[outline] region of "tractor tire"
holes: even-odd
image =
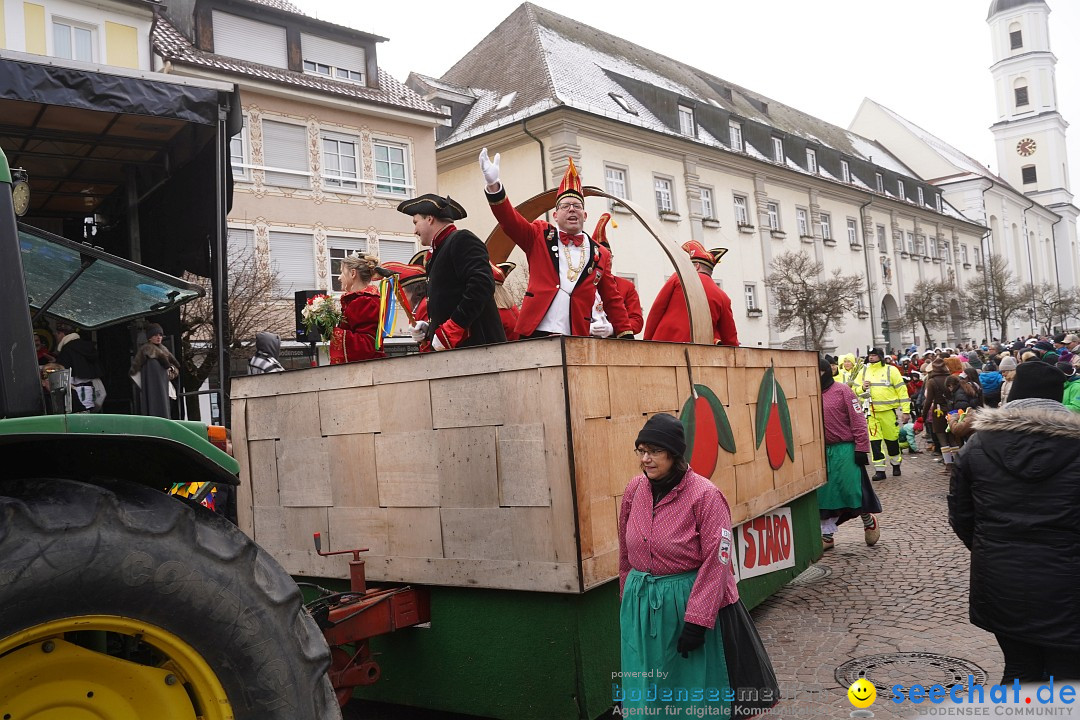
[[[0,672],[16,672],[0,678],[0,716],[21,717],[66,707],[95,717],[216,718],[243,720],[338,720],[341,716],[327,673],[331,655],[322,635],[304,607],[298,586],[274,559],[228,521],[203,507],[192,507],[149,487],[108,479],[95,484],[64,479],[0,481]],[[186,691],[169,697],[181,705],[190,698],[191,711],[174,706],[166,713],[155,693]],[[135,686],[147,678],[158,680],[137,705]],[[135,708],[152,700],[158,708],[148,714]],[[40,662],[39,672],[17,672]],[[71,699],[56,697],[75,685]]]

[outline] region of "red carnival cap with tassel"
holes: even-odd
[[[610,220],[611,228],[618,228],[617,224],[613,221],[610,213],[605,213],[599,218],[592,237],[594,241],[610,250],[611,248],[607,235],[607,227]]]
[[[569,166],[565,173],[558,189],[558,193],[555,201],[557,206],[564,196],[571,196],[576,197],[584,203],[584,196],[582,190],[582,185],[580,176],[574,163],[572,158],[568,158],[569,162]]]
[[[728,252],[728,248],[717,248],[706,250],[700,242],[696,241],[688,241],[681,248],[689,254],[691,260],[705,263],[710,266],[714,266],[719,263],[720,259]]]

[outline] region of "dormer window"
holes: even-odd
[[[638,115],[637,111],[632,108],[624,96],[616,93],[609,93],[609,95],[613,100],[623,111],[633,115]]]
[[[304,72],[338,80],[363,84],[365,83],[366,58],[364,47],[349,45],[306,33],[301,33],[301,47],[303,55],[303,66]]]
[[[678,109],[680,129],[680,133],[687,136],[692,137],[696,136],[696,131],[693,108],[686,106],[680,105]]]
[[[509,108],[513,101],[516,96],[516,90],[503,96],[500,100],[498,104],[496,105],[495,110],[504,110]]]
[[[288,47],[285,27],[262,22],[215,10],[212,13],[214,52],[217,54],[283,69],[288,69]]]

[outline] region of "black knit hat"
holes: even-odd
[[[1024,362],[1017,367],[1014,381],[1008,396],[1009,401],[1031,398],[1041,398],[1061,402],[1064,391],[1065,375],[1055,367],[1042,362]]]
[[[146,336],[148,339],[156,335],[164,335],[161,325],[154,323],[150,323],[146,329]]]
[[[668,451],[677,458],[684,455],[686,448],[684,429],[680,420],[669,414],[659,413],[649,418],[639,433],[634,446],[646,444],[662,448]]]
[[[879,361],[884,361],[885,355],[881,348],[871,348],[867,354],[867,356],[872,355],[876,355],[879,357]]]

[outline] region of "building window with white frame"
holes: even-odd
[[[658,213],[674,213],[675,209],[672,188],[672,179],[654,176],[654,187]]]
[[[678,110],[679,116],[679,125],[681,134],[691,137],[696,137],[696,132],[693,108],[679,104]]]
[[[781,231],[780,212],[778,202],[771,201],[766,204],[769,226],[772,231]]]
[[[922,187],[916,186],[917,194],[917,200],[920,207],[924,206],[925,202],[924,197],[924,191]]]
[[[713,197],[713,192],[711,188],[705,187],[699,187],[701,207],[701,212],[704,219],[716,219]]]
[[[734,195],[733,200],[734,214],[737,225],[742,226],[747,226],[751,225],[748,211],[747,198],[744,196]]]
[[[270,230],[268,240],[271,269],[277,273],[279,282],[275,286],[281,297],[292,297],[296,290],[317,290],[313,236],[305,233],[291,232],[282,232]]]
[[[884,194],[884,188],[883,175],[880,173],[875,173],[875,177],[876,189],[879,194]]]
[[[266,185],[295,188],[310,188],[310,169],[306,126],[262,119],[265,174]]]
[[[968,246],[965,244],[960,244],[960,258],[962,263],[966,265],[969,263],[968,256]]]
[[[845,160],[841,160],[841,178],[844,183],[851,183],[851,178],[849,162]]]
[[[976,246],[972,248],[974,262],[976,266],[982,266],[982,257],[981,248]]]
[[[248,166],[250,149],[247,124],[249,118],[244,114],[243,119],[243,126],[240,132],[230,138],[230,162],[234,180],[249,180],[249,174]]]
[[[626,176],[626,169],[610,165],[605,165],[605,189],[609,194],[619,198],[628,199]]]
[[[331,279],[331,290],[335,292],[342,292],[340,280],[341,268],[341,261],[346,257],[353,254],[362,254],[366,252],[367,246],[366,238],[351,238],[331,236],[327,236],[328,257],[330,265],[329,272]]]
[[[888,253],[886,229],[885,226],[880,224],[876,226],[876,232],[878,248],[880,253]]]
[[[914,236],[914,232],[906,231],[905,234],[905,249],[910,255],[914,255],[916,250]]]
[[[414,256],[417,250],[416,243],[414,240],[408,240],[384,238],[380,238],[378,254],[381,262],[394,261],[404,263],[408,263],[410,259]]]
[[[905,185],[903,180],[898,180],[898,196],[900,200],[907,200],[906,193]]]
[[[807,237],[811,236],[808,209],[799,207],[796,209],[797,227],[800,237]]]
[[[823,240],[831,240],[831,216],[827,213],[820,213],[820,223]]]
[[[373,145],[373,152],[375,163],[376,192],[397,195],[405,195],[409,193],[410,185],[407,180],[409,176],[409,151],[407,146],[383,140],[374,140]]]
[[[858,228],[857,221],[852,218],[847,218],[846,222],[847,234],[850,245],[855,246],[859,244],[858,235]]]
[[[773,153],[773,158],[776,163],[785,163],[785,156],[783,139],[778,137],[772,137]]]
[[[935,206],[938,213],[942,212],[942,198],[939,193],[935,193],[934,197],[935,201]]]
[[[731,149],[734,151],[742,152],[744,150],[742,130],[742,124],[733,120],[729,120],[729,138]]]
[[[303,58],[303,69],[305,73],[314,74],[339,80],[361,84],[365,83],[366,53],[362,46],[337,42],[323,37],[301,32],[301,46]]]
[[[95,40],[96,30],[94,26],[61,19],[53,19],[53,44],[54,56],[60,58],[90,62],[95,62]]]
[[[353,190],[359,190],[359,147],[358,138],[323,133],[322,138],[322,153],[323,183],[325,187]]]
[[[806,149],[806,157],[807,171],[813,174],[818,174],[818,167],[816,151],[812,149]]]
[[[947,241],[943,243],[943,258],[947,263],[952,264],[953,260],[952,254],[951,243]]]
[[[915,236],[914,239],[914,246],[913,244],[914,253],[919,256],[925,256],[926,250],[924,240],[922,236]]]
[[[751,283],[746,283],[744,286],[744,292],[746,307],[748,311],[758,310],[756,294],[756,285]]]

